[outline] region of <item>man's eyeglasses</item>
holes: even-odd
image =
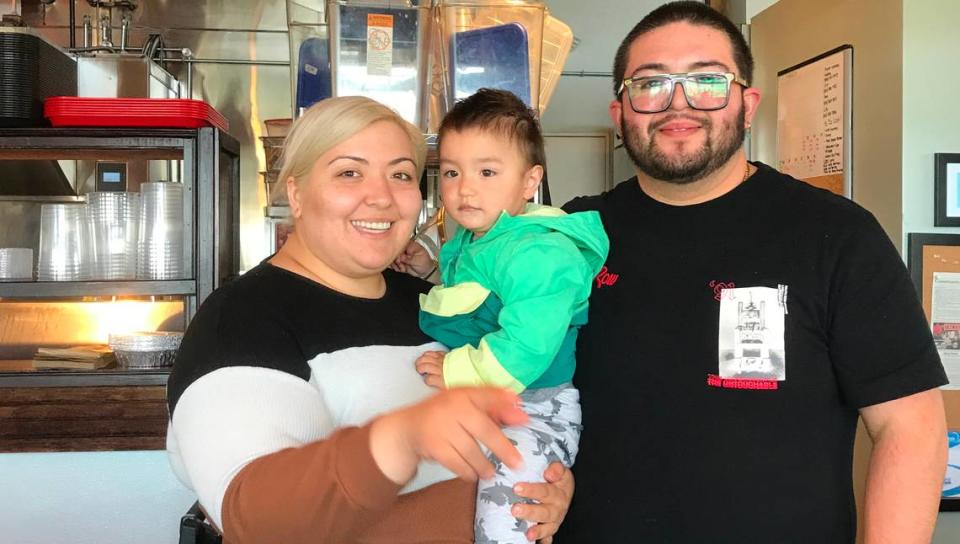
[[[683,92],[689,106],[695,110],[709,111],[722,109],[727,106],[732,82],[748,87],[746,82],[737,78],[734,73],[703,72],[693,73],[661,74],[623,79],[617,94],[618,97],[626,90],[632,109],[638,113],[657,113],[667,110],[672,102],[676,83],[679,82],[683,88]]]

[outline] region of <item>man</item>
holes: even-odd
[[[862,417],[873,444],[864,506],[866,542],[928,542],[932,534],[945,464],[945,423],[939,386],[947,382],[914,290],[898,254],[872,215],[852,202],[796,181],[760,163],[748,164],[742,149],[744,133],[756,112],[761,92],[750,86],[752,59],[744,39],[729,21],[700,2],[678,2],[655,9],[629,33],[616,55],[611,116],[636,167],[636,176],[603,195],[572,201],[567,210],[600,209],[611,243],[610,257],[594,285],[589,321],[578,342],[576,383],[582,394],[584,429],[576,466],[577,492],[558,539],[561,543],[602,542],[853,542],[857,530],[852,484],[852,451],[858,416]]]

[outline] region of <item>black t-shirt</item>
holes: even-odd
[[[560,535],[561,543],[600,542],[853,542],[857,525],[852,488],[852,455],[858,409],[943,385],[946,379],[914,289],[898,253],[871,214],[854,203],[797,181],[759,163],[759,171],[731,192],[715,200],[692,206],[669,206],[644,195],[634,177],[599,197],[575,199],[566,210],[599,209],[612,243],[607,265],[593,284],[588,324],[580,334],[575,381],[581,392],[584,428],[576,466],[577,491]]]

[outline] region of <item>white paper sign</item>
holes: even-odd
[[[960,273],[937,272],[933,273],[931,314],[931,326],[936,346],[950,382],[945,388],[960,389]]]
[[[393,16],[385,14],[367,14],[367,75],[391,76],[393,59]]]

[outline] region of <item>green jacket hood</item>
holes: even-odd
[[[599,272],[607,258],[609,247],[609,240],[604,229],[599,213],[594,211],[580,212],[568,214],[559,208],[535,204],[527,204],[523,213],[513,217],[504,211],[492,228],[483,237],[492,239],[506,232],[520,230],[529,227],[545,229],[563,234],[572,240],[578,248],[595,274]]]

